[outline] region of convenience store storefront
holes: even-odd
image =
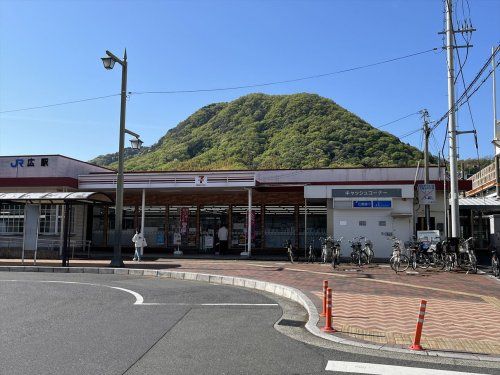
[[[171,252],[178,249],[188,253],[213,253],[218,251],[218,243],[217,232],[221,225],[225,225],[229,232],[228,244],[230,253],[238,254],[248,250],[249,244],[253,254],[274,254],[283,252],[285,241],[289,240],[295,244],[304,244],[306,219],[308,224],[307,242],[319,247],[319,238],[326,236],[326,201],[314,202],[307,207],[307,217],[303,190],[303,186],[260,186],[253,172],[230,171],[226,172],[211,172],[201,175],[188,172],[180,173],[126,173],[125,178],[124,213],[122,246],[130,246],[130,240],[136,228],[140,228],[144,220],[144,233],[151,253]],[[94,207],[92,221],[92,239],[94,247],[103,249],[114,245],[114,211],[112,207]],[[112,193],[115,176],[110,174],[80,176],[80,188],[87,189],[91,187]],[[251,229],[248,235],[249,220]]]

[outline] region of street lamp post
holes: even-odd
[[[107,57],[103,57],[102,60],[105,68],[109,70],[113,68],[116,62],[122,66],[121,102],[120,119],[119,145],[118,160],[118,169],[116,191],[115,214],[115,233],[113,257],[110,264],[111,267],[124,267],[121,251],[122,222],[123,210],[123,195],[124,173],[124,145],[125,133],[132,134],[136,139],[132,141],[132,148],[139,148],[142,143],[138,134],[128,131],[125,127],[126,106],[127,86],[127,54],[125,49],[123,60],[120,59],[111,52],[106,51]]]

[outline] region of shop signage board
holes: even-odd
[[[360,201],[355,200],[352,203],[353,208],[391,208],[392,206],[392,201],[388,200],[378,200],[370,201],[366,200]]]
[[[420,241],[432,242],[434,243],[439,242],[441,238],[439,230],[427,230],[425,231],[417,231],[417,239]]]
[[[436,191],[435,184],[420,184],[417,186],[419,203],[422,204],[435,204],[436,200]]]
[[[332,189],[332,198],[339,198],[341,197],[346,198],[381,198],[398,197],[402,197],[402,189],[396,188],[378,189],[380,188],[368,189],[356,189]]]

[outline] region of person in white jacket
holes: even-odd
[[[143,246],[145,246],[145,239],[142,233],[137,229],[136,228],[136,232],[134,235],[132,239],[132,243],[133,242],[135,247],[135,251],[133,259],[133,261],[140,261],[141,259],[141,255]]]

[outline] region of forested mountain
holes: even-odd
[[[216,103],[205,106],[171,129],[154,145],[135,154],[129,151],[125,165],[126,170],[202,170],[235,169],[312,168],[370,166],[400,166],[415,165],[422,157],[422,153],[414,147],[404,143],[391,134],[376,129],[362,119],[328,99],[312,94],[303,93],[291,95],[250,94],[228,103]],[[107,154],[90,161],[101,165],[116,167],[116,154]]]

